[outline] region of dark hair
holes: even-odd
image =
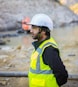
[[[45,31],[46,35],[50,37],[50,29],[47,27],[43,26],[41,27],[40,25],[41,31]]]

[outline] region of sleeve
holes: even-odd
[[[59,55],[59,50],[51,46],[47,47],[44,51],[42,57],[43,55],[43,60],[44,64],[49,65],[51,69],[52,69],[54,74],[56,78],[56,80],[59,86],[60,86],[66,83],[67,82],[68,74],[67,70],[66,70],[64,65]]]

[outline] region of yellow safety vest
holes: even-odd
[[[37,49],[37,50],[34,51],[31,56],[31,60],[30,64],[29,75],[28,74],[29,78],[29,87],[59,87],[56,81],[56,79],[54,75],[52,70],[51,69],[48,65],[44,64],[42,57],[42,55],[44,51],[45,48],[51,45],[52,46],[56,48],[57,48],[57,45],[53,38],[51,38],[47,40],[42,43]]]

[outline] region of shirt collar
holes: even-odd
[[[49,39],[51,37],[47,37],[46,39],[40,42],[36,41],[35,41],[31,44],[34,46],[35,50],[40,46],[40,44],[44,42],[44,41]]]

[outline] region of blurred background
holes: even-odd
[[[33,49],[32,42],[33,41],[29,31],[29,26],[27,26],[23,23],[25,22],[29,22],[34,15],[38,13],[44,13],[50,16],[53,21],[54,30],[51,33],[51,34],[56,40],[59,46],[60,51],[61,55],[61,58],[63,61],[70,76],[71,74],[72,78],[68,80],[67,84],[61,87],[78,87],[78,38],[77,40],[78,34],[78,0],[40,0],[0,0],[0,72],[3,71],[8,71],[6,72],[13,71],[17,71],[21,72],[28,71],[29,67],[30,59],[30,55]],[[0,77],[0,87],[28,87],[28,78],[26,77],[11,77],[13,78],[5,77]]]

